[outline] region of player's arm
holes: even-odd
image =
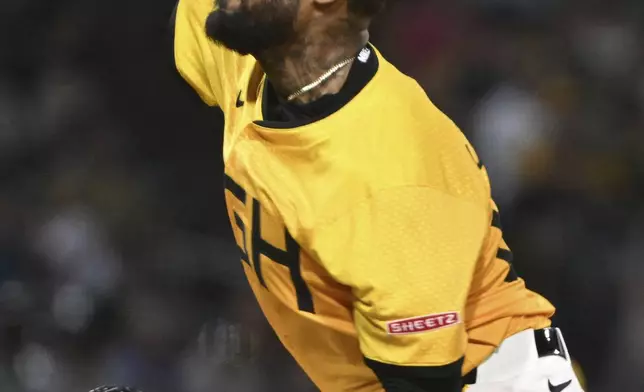
[[[225,81],[229,80],[234,81],[237,72],[236,66],[238,55],[224,48],[212,43],[205,33],[205,25],[208,15],[213,11],[215,2],[211,0],[179,0],[171,17],[171,26],[173,34],[173,55],[176,68],[185,81],[196,91],[204,102],[210,106],[224,106],[229,99],[229,95],[234,94]]]
[[[353,210],[350,215],[328,227],[328,237],[317,242],[318,251],[334,264],[327,267],[341,282],[353,288],[355,325],[366,364],[375,372],[387,392],[456,392],[461,390],[461,370],[467,342],[464,308],[476,262],[489,225],[489,212],[483,203],[465,200],[428,187],[400,187],[379,192]]]

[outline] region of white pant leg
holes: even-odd
[[[479,367],[479,373],[476,384],[470,386],[464,391],[471,392],[583,392],[570,361],[559,356],[550,356],[539,358],[537,354],[532,330],[521,333],[509,338],[500,346],[498,351]]]
[[[538,359],[534,368],[517,378],[509,392],[549,392],[553,391],[558,392],[584,392],[577,378],[570,361],[558,356],[549,356]]]

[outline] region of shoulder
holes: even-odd
[[[368,125],[370,137],[376,137],[382,142],[388,142],[400,147],[411,148],[410,142],[414,142],[425,151],[424,157],[431,157],[433,152],[447,147],[452,143],[458,143],[462,149],[465,145],[465,137],[455,123],[435,105],[422,87],[415,79],[403,73],[378,53],[379,61],[379,71],[356,101],[355,110],[361,112],[361,121],[363,125]]]
[[[359,127],[345,130],[347,143],[336,143],[341,146],[333,154],[334,179],[342,191],[334,192],[319,216],[319,222],[332,222],[359,208],[373,209],[377,206],[394,209],[414,205],[425,200],[427,195],[434,195],[434,200],[441,200],[439,208],[457,205],[487,209],[491,195],[485,169],[480,166],[475,152],[465,137],[453,122],[432,105],[425,104],[425,111],[413,112],[401,105],[394,110],[375,107],[373,113],[365,115]]]
[[[421,86],[412,78],[405,75],[381,57],[379,72],[357,101],[356,110],[360,127],[346,132],[347,146],[344,152],[351,161],[352,167],[359,171],[365,186],[375,192],[381,189],[400,187],[430,187],[457,197],[487,203],[489,191],[486,177],[479,166],[475,151],[457,125],[433,103]]]

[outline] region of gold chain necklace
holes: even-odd
[[[331,68],[317,79],[311,83],[301,88],[297,91],[289,96],[288,96],[287,100],[290,101],[306,93],[319,86],[340,70],[351,63],[351,62],[357,57],[353,56],[342,61]]]

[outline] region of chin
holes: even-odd
[[[217,44],[225,47],[242,55],[256,54],[260,52],[267,46],[266,40],[266,34],[258,34],[257,30],[248,18],[240,12],[218,9],[210,14],[207,19],[206,26],[206,32],[209,38]]]

